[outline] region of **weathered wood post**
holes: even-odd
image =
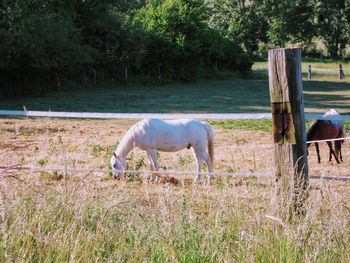
[[[308,79],[312,79],[312,76],[311,65],[308,65]]]
[[[301,208],[306,197],[306,190],[308,183],[308,167],[306,137],[302,81],[301,62],[301,48],[283,48],[268,51],[269,68],[269,83],[272,111],[272,115],[274,138],[274,147],[275,173],[277,184],[277,193],[281,207],[287,207],[297,209]]]
[[[343,71],[342,64],[339,64],[339,78],[340,80],[344,78],[344,76],[345,76]]]

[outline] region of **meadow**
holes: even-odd
[[[6,98],[0,98],[0,109],[23,110],[24,105],[27,110],[60,111],[105,112],[145,113],[234,113],[257,112],[270,112],[270,102],[267,69],[267,62],[258,62],[253,65],[253,70],[251,74],[234,79],[212,80],[205,80],[192,83],[146,86],[131,84],[126,86],[111,83],[107,84],[101,83],[99,86],[77,91],[60,91],[28,97]],[[335,107],[343,114],[350,114],[349,100],[350,96],[350,79],[347,72],[350,67],[350,63],[342,62],[345,74],[345,79],[339,81],[337,73],[323,72],[316,72],[311,80],[307,80],[307,67],[310,63],[313,68],[337,68],[338,62],[328,63],[320,63],[302,62],[305,112],[323,113],[328,107]]]
[[[309,183],[309,197],[305,205],[305,216],[290,216],[288,209],[279,205],[273,177],[241,177],[217,176],[208,185],[205,179],[199,184],[192,184],[193,175],[175,176],[176,183],[150,181],[145,173],[126,175],[122,180],[113,180],[109,173],[51,171],[39,172],[22,170],[18,171],[7,169],[0,172],[0,262],[350,262],[350,205],[349,183],[345,181],[326,181]],[[52,110],[63,110],[69,103],[72,111],[84,110],[88,111],[145,112],[269,112],[268,84],[266,79],[240,79],[204,82],[175,86],[145,88],[131,87],[127,90],[107,88],[102,92],[97,94],[92,90],[70,93],[51,94],[34,98],[24,98],[0,101],[1,109],[19,109],[24,105],[33,110],[47,110],[49,102]],[[1,166],[61,167],[74,168],[107,168],[112,153],[123,135],[136,120],[99,120],[32,118],[9,118],[0,118],[0,154]],[[224,121],[209,121],[215,131],[215,172],[273,174],[273,149],[270,120],[228,120]],[[326,107],[335,105],[343,113],[350,113],[349,100],[349,83],[331,79],[327,81],[315,79],[311,81],[304,80],[305,104],[308,112],[323,112]],[[328,150],[326,145],[321,145],[321,164],[318,164],[314,146],[309,147],[309,172],[311,176],[341,177],[349,175],[350,162],[348,142],[343,145],[344,163],[328,162]],[[159,153],[159,166],[162,171],[194,171],[195,166],[191,151],[186,149],[176,153]],[[129,169],[149,170],[145,152],[135,149],[128,156]]]

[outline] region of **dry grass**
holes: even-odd
[[[106,174],[74,173],[51,173],[1,171],[0,188],[0,224],[1,228],[0,261],[39,262],[49,261],[54,262],[138,262],[142,261],[163,262],[262,262],[346,262],[350,261],[349,238],[350,199],[348,182],[331,182],[315,183],[310,186],[310,197],[306,203],[306,216],[284,221],[283,209],[277,210],[272,178],[249,179],[235,178],[218,178],[210,184],[192,185],[155,184],[142,177],[116,181]],[[80,168],[107,168],[111,152],[117,141],[135,121],[122,120],[0,119],[0,152],[1,166],[15,165],[51,167],[64,166]],[[268,173],[273,167],[271,136],[268,132],[228,130],[215,127],[216,172],[251,172]],[[346,143],[343,148],[344,164],[328,163],[328,150],[321,147],[322,163],[318,166],[315,150],[310,148],[309,164],[311,175],[346,176],[349,170],[349,147]],[[184,150],[177,153],[160,153],[159,161],[161,169],[181,171],[196,169],[191,151]],[[135,149],[129,157],[130,168],[149,169],[143,152]],[[266,215],[276,216],[282,219],[269,219]]]

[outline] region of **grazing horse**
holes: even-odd
[[[126,170],[126,158],[128,154],[135,146],[146,151],[148,157],[151,170],[158,171],[158,165],[156,151],[174,152],[185,148],[189,149],[192,147],[197,163],[197,170],[200,174],[203,160],[207,163],[209,173],[213,171],[214,153],[214,134],[213,130],[209,124],[205,122],[200,122],[196,120],[190,120],[184,119],[163,121],[159,119],[144,119],[131,127],[127,132],[120,142],[111,159],[111,165],[115,171],[112,177],[117,178],[123,174],[122,170]],[[206,151],[206,142],[208,146],[208,154]],[[201,176],[198,173],[196,180]]]
[[[325,120],[314,120],[311,124],[309,129],[307,133],[307,141],[325,140],[329,139],[342,138],[344,137],[343,122],[339,118],[340,115],[338,111],[334,109],[330,109],[322,116],[329,119]],[[331,161],[333,154],[338,164],[339,162],[339,154],[342,162],[341,144],[344,143],[344,140],[339,140],[335,142],[335,152],[333,149],[331,140],[327,142],[330,150],[329,161]],[[318,142],[315,142],[316,150],[318,158],[318,163],[320,163],[320,159],[319,148]],[[308,148],[311,143],[307,143]]]

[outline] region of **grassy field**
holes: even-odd
[[[309,197],[305,205],[305,215],[289,219],[289,210],[279,205],[273,177],[215,177],[208,186],[204,179],[201,184],[192,185],[193,175],[173,175],[177,180],[175,184],[163,182],[157,184],[149,180],[145,174],[128,174],[121,180],[113,180],[108,173],[84,172],[77,173],[0,170],[0,262],[350,262],[350,200],[349,183],[344,181],[318,182],[311,183],[309,187]],[[267,63],[257,63],[254,67],[255,74],[263,79],[230,80],[199,82],[194,84],[147,87],[121,87],[73,92],[63,92],[37,97],[0,100],[0,109],[21,109],[24,104],[28,110],[47,110],[128,112],[270,112],[268,82],[264,76]],[[85,168],[107,168],[112,152],[126,131],[137,120],[96,120],[33,118],[0,118],[0,156],[1,166],[19,166]],[[223,121],[209,121],[215,131],[215,172],[273,174],[273,150],[271,130],[271,120],[227,120]],[[341,82],[331,75],[327,81],[323,78],[304,81],[305,108],[309,112],[322,112],[328,107],[335,107],[343,113],[350,114],[349,91],[350,84],[347,79]],[[350,166],[348,141],[343,147],[344,163],[328,162],[328,150],[326,144],[321,144],[321,163],[318,164],[314,146],[309,147],[309,172],[311,176],[343,177],[349,175]],[[159,153],[159,166],[161,171],[194,171],[195,165],[191,151],[186,149],[176,153]],[[128,156],[128,169],[149,170],[145,152],[135,148]],[[350,125],[345,123],[347,131]]]
[[[0,262],[227,262],[346,262],[350,260],[349,238],[350,198],[348,182],[326,182],[312,183],[309,188],[310,197],[305,205],[306,216],[287,220],[288,211],[278,205],[272,178],[216,177],[209,186],[204,182],[198,185],[192,185],[193,176],[175,176],[179,183],[175,184],[150,182],[145,175],[128,174],[124,180],[112,180],[110,175],[102,173],[82,173],[9,171],[1,171],[0,190]],[[126,120],[70,120],[40,118],[36,119],[0,119],[0,151],[1,165],[7,166],[11,165],[80,168],[107,168],[112,151],[125,132],[136,121]],[[271,173],[273,162],[272,133],[259,130],[261,123],[253,121],[250,125],[251,130],[232,129],[218,122],[212,122],[215,132],[215,168],[216,172],[253,173]],[[310,175],[339,177],[348,175],[350,149],[346,144],[343,150],[345,162],[339,165],[334,162],[328,163],[328,151],[323,144],[321,150],[322,163],[318,165],[315,150],[310,147]],[[160,170],[193,171],[195,166],[191,151],[184,150],[176,153],[159,153]],[[148,166],[145,153],[135,148],[128,156],[128,166],[132,169],[147,170]],[[274,216],[279,219],[271,219],[265,216]]]
[[[270,101],[267,74],[267,62],[259,62],[254,64],[252,75],[244,79],[202,81],[195,83],[158,86],[139,86],[135,85],[125,86],[114,85],[100,89],[90,89],[73,92],[59,92],[31,97],[10,98],[0,99],[0,109],[22,110],[24,104],[28,110],[37,110],[99,112],[132,112],[139,113],[146,112],[167,113],[171,112],[192,113],[231,113],[254,112],[270,112]],[[309,63],[302,63],[303,70],[305,111],[323,113],[326,108],[334,107],[344,114],[350,114],[350,79],[345,71],[346,77],[343,81],[339,81],[337,74],[329,74],[325,72],[315,73],[313,80],[307,80],[306,68]],[[313,67],[319,67],[336,68],[338,63],[316,64],[311,63]],[[349,64],[344,64],[344,68],[350,68]]]
[[[348,76],[350,73],[350,64],[346,62],[331,62],[326,63],[316,62],[302,62],[302,69],[305,111],[306,112],[322,113],[327,108],[337,108],[342,114],[350,114],[350,79]],[[338,72],[313,71],[313,77],[310,81],[307,77],[308,65],[310,65],[314,68],[328,69],[337,70],[339,63],[343,64],[345,79],[339,81]],[[267,69],[268,67],[267,62],[258,62],[253,65],[253,71],[258,73],[262,76],[267,76]],[[266,83],[267,87],[268,83]]]

